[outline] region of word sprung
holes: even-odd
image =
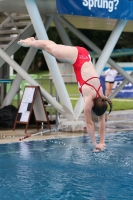
[[[117,10],[117,7],[119,3],[119,0],[82,0],[83,7],[84,6],[88,7],[89,11],[90,10],[93,8],[107,9],[109,13],[110,12],[114,12],[112,11]]]

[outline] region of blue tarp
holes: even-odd
[[[128,82],[122,89],[115,97],[116,98],[133,98],[133,86],[132,84]],[[112,91],[112,92],[123,82],[124,78],[123,76],[116,76],[114,84]],[[103,88],[103,91],[105,95],[105,78],[104,76],[100,76],[100,81]]]
[[[133,20],[133,0],[56,0],[57,12],[60,14],[78,15],[81,16],[88,16],[102,18],[112,18],[116,19]]]

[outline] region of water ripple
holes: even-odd
[[[0,145],[0,199],[9,200],[9,199],[18,200],[24,199],[33,200],[74,200],[72,199],[81,200],[116,200],[120,199],[127,200],[132,199],[133,193],[132,187],[133,183],[133,132],[122,132],[124,133],[112,134],[108,134],[106,137],[107,150],[99,153],[93,153],[91,143],[88,136],[73,138],[59,139],[43,141],[37,141],[17,143]],[[97,139],[100,139],[97,134]]]

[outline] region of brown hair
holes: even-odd
[[[112,103],[110,99],[106,97],[97,97],[99,98],[95,98],[93,102],[94,102],[94,105],[92,109],[94,113],[98,116],[99,116],[103,115],[106,111],[108,107],[108,103],[110,105],[110,109],[108,114],[112,111],[112,107],[113,107]]]

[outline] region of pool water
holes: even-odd
[[[88,136],[62,139],[58,139],[43,141],[35,141],[27,142],[25,141],[16,143],[0,145],[0,200],[74,200],[133,200],[133,132],[123,132],[125,133],[112,134],[106,135],[106,141],[107,149],[103,152],[97,153],[93,153],[91,144]]]

